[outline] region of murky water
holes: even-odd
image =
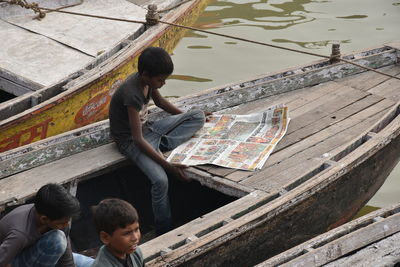
[[[209,1],[209,5],[198,21],[195,27],[250,39],[326,55],[330,55],[330,47],[332,42],[339,42],[343,53],[379,45],[395,40],[400,40],[400,0],[286,0],[263,0],[257,1],[241,0]],[[315,57],[233,40],[196,32],[188,32],[186,37],[180,42],[174,51],[173,58],[175,65],[174,76],[168,80],[162,94],[170,96],[179,96],[201,91],[212,87],[245,79],[262,74],[309,62],[319,58]],[[368,204],[375,207],[383,207],[400,201],[400,163],[389,177],[384,185]]]

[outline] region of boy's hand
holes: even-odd
[[[205,116],[206,118],[206,122],[208,122],[209,121],[209,117],[212,116],[212,113],[207,111],[204,111]]]
[[[189,167],[186,165],[174,163],[175,164],[170,164],[170,166],[167,170],[167,172],[168,172],[174,176],[178,179],[182,181],[187,182],[191,181],[191,180],[186,174],[183,170]]]

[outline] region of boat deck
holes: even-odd
[[[81,70],[102,61],[122,48],[124,40],[132,40],[144,31],[144,25],[140,24],[106,20],[72,15],[55,12],[48,13],[42,20],[33,19],[38,15],[32,11],[16,6],[3,3],[0,6],[0,35],[8,37],[2,39],[2,48],[0,52],[0,89],[7,91],[17,96],[37,90],[43,87],[52,85]],[[58,8],[64,6],[79,4],[75,6],[63,9],[67,11],[144,21],[147,11],[145,7],[150,3],[160,4],[160,8],[170,5],[175,1],[123,0],[85,0],[80,4],[80,0],[56,1],[35,1],[41,6],[49,8]]]
[[[366,139],[374,136],[374,131],[364,134],[400,100],[400,81],[369,71],[357,75],[320,84],[316,86],[304,88],[242,104],[233,108],[222,110],[218,113],[245,114],[260,111],[271,105],[282,103],[288,105],[291,121],[287,132],[266,163],[262,170],[253,172],[225,168],[208,165],[189,168],[190,177],[209,187],[239,199],[157,238],[156,242],[149,241],[141,246],[147,259],[152,259],[165,252],[197,239],[223,225],[230,224],[220,230],[227,233],[240,227],[241,223],[237,219],[277,197],[284,196],[291,190],[316,175],[331,167],[338,165],[340,160]],[[117,151],[115,144],[110,143],[45,164],[0,180],[0,205],[11,205],[21,202],[34,195],[41,186],[49,182],[65,184],[89,178],[108,171],[110,166],[114,167],[120,163],[126,163],[126,159]],[[392,65],[379,70],[400,77],[400,66]]]
[[[243,104],[224,113],[246,114],[260,111],[268,106],[279,103],[285,103],[288,107],[291,120],[286,134],[269,158],[261,171],[252,172],[209,166],[199,168],[210,175],[217,176],[246,187],[250,190],[260,190],[270,193],[282,188],[289,189],[312,174],[323,170],[328,165],[334,165],[344,149],[340,146],[354,139],[362,133],[395,104],[400,100],[400,81],[386,77],[376,73],[368,72],[355,77],[333,81],[310,88],[305,88],[265,99]],[[400,66],[392,66],[388,68],[383,68],[382,71],[399,76]]]

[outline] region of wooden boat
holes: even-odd
[[[397,266],[400,262],[400,205],[398,204],[378,210],[352,221],[314,238],[257,265],[255,267],[286,266]]]
[[[350,220],[356,213],[376,192],[399,160],[400,138],[400,81],[344,62],[332,64],[328,61],[317,61],[312,63],[221,87],[211,89],[200,94],[184,97],[175,102],[186,111],[194,107],[215,112],[243,114],[260,111],[273,104],[284,103],[288,106],[291,119],[287,133],[271,155],[262,170],[253,172],[210,166],[191,167],[187,172],[196,181],[185,186],[177,185],[171,197],[179,197],[174,214],[191,213],[187,217],[179,218],[180,226],[172,231],[141,244],[148,266],[252,266]],[[16,205],[28,201],[44,183],[55,182],[68,185],[82,203],[84,219],[73,223],[75,246],[80,250],[93,247],[90,222],[88,214],[89,206],[108,196],[117,196],[130,200],[140,211],[143,228],[151,219],[149,201],[148,184],[139,177],[110,140],[107,120],[1,154],[0,206],[6,211]],[[397,41],[386,45],[349,54],[345,58],[399,77],[400,72],[399,61],[400,46]],[[152,109],[151,116],[164,116],[158,109]],[[200,210],[201,205],[213,207]]]
[[[36,16],[31,10],[27,11],[21,7],[0,3],[0,30],[3,36],[8,36],[2,43],[0,54],[0,89],[7,89],[19,97],[0,103],[0,153],[24,145],[107,118],[108,114],[108,105],[113,91],[117,85],[135,70],[138,55],[146,46],[160,46],[171,52],[184,33],[183,29],[161,24],[153,26],[69,15],[53,12],[40,21],[32,19]],[[146,1],[126,0],[109,1],[85,0],[79,5],[61,10],[145,21],[147,3],[157,3],[160,11],[176,5],[177,1]],[[172,10],[161,13],[163,21],[187,25],[193,23],[206,5],[207,0],[186,1]],[[70,4],[76,4],[79,0],[57,1],[38,0],[39,6],[58,8]]]

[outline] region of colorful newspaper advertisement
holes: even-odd
[[[285,105],[281,104],[269,108],[262,112],[245,115],[212,115],[201,130],[197,132],[195,136],[172,151],[167,160],[172,163],[178,163],[188,165],[212,164],[230,168],[254,171],[254,170],[261,169],[276,145],[282,138],[286,132],[290,120],[288,116],[288,109]]]

